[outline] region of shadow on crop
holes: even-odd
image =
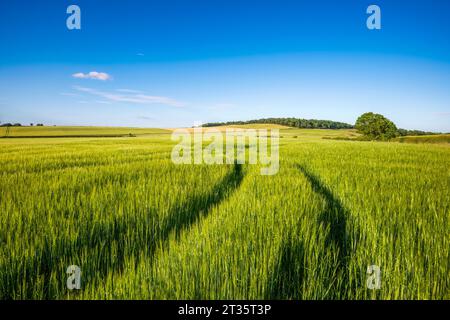
[[[286,236],[283,241],[280,250],[280,256],[272,272],[269,277],[266,287],[267,291],[265,298],[278,300],[285,299],[292,299],[296,300],[301,299],[301,288],[303,284],[305,275],[305,266],[304,262],[305,250],[302,242],[295,241],[291,236]]]
[[[278,259],[268,279],[266,299],[303,299],[302,294],[307,275],[305,270],[321,270],[325,272],[320,278],[322,282],[319,294],[326,299],[340,298],[346,295],[351,287],[348,267],[352,252],[351,245],[352,241],[350,236],[347,232],[348,228],[348,222],[351,216],[339,198],[314,174],[304,166],[298,164],[298,170],[306,177],[312,188],[324,201],[325,206],[318,216],[317,221],[322,230],[327,230],[324,247],[318,246],[312,250],[318,250],[317,254],[319,263],[332,263],[325,265],[319,265],[307,267],[304,244],[298,237],[287,236],[283,239]],[[333,260],[329,261],[330,253]]]
[[[304,166],[298,165],[299,169],[307,179],[314,191],[321,196],[325,203],[325,207],[319,215],[318,220],[319,225],[323,226],[325,230],[328,230],[325,241],[325,249],[332,252],[336,253],[337,259],[336,270],[329,270],[333,273],[323,279],[325,287],[328,288],[329,295],[325,298],[332,298],[343,293],[349,285],[349,269],[348,267],[352,252],[351,246],[352,242],[351,236],[348,232],[348,222],[351,217],[350,211],[346,209],[341,200],[335,196],[328,186],[322,182],[318,176],[317,176]]]
[[[194,196],[187,200],[177,205],[170,211],[166,219],[161,222],[153,220],[155,214],[154,210],[149,210],[144,219],[135,216],[117,217],[110,221],[97,222],[92,225],[86,224],[75,239],[60,238],[55,240],[44,235],[43,245],[35,251],[34,255],[27,258],[16,259],[0,266],[0,299],[27,298],[36,298],[36,293],[33,284],[37,278],[43,279],[44,289],[40,294],[41,298],[50,299],[61,298],[61,294],[67,294],[65,268],[72,264],[80,265],[82,269],[82,283],[93,284],[107,276],[108,272],[114,272],[121,273],[124,269],[127,257],[132,255],[137,263],[144,253],[148,257],[152,257],[157,247],[164,244],[173,232],[178,237],[183,230],[187,229],[202,217],[207,215],[213,207],[217,205],[238,188],[244,177],[242,165],[234,164],[233,169],[207,193]],[[81,265],[79,258],[83,253],[87,255],[86,263]],[[25,291],[20,288],[25,282],[27,285]],[[54,273],[58,279],[52,280]]]
[[[169,235],[174,232],[179,236],[182,230],[187,229],[199,219],[203,216],[207,215],[213,206],[217,205],[225,199],[231,192],[239,187],[243,179],[242,165],[238,164],[234,164],[233,170],[229,173],[219,182],[214,186],[209,194],[196,196],[192,198],[186,203],[182,203],[176,207],[163,224],[158,241],[166,241]]]
[[[318,193],[325,201],[325,208],[320,214],[318,219],[319,223],[329,227],[329,231],[326,240],[326,246],[334,245],[339,251],[339,260],[341,265],[346,265],[349,254],[349,249],[348,236],[346,231],[347,229],[347,220],[349,216],[349,211],[344,206],[339,198],[335,197],[330,189],[315,175],[303,166],[299,166],[299,170],[305,175],[312,187],[314,192]]]

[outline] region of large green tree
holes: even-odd
[[[365,138],[372,140],[388,140],[393,138],[398,135],[398,131],[396,125],[391,121],[383,116],[383,115],[370,112],[361,115],[357,120],[355,124],[355,128],[361,133],[363,134]]]

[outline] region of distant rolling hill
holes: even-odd
[[[204,127],[231,126],[253,125],[262,124],[279,125],[283,127],[290,127],[310,129],[352,129],[353,125],[345,123],[328,120],[305,119],[295,118],[264,118],[262,119],[251,120],[245,121],[238,121],[224,122],[208,123],[201,125]]]

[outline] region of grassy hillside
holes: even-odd
[[[263,119],[257,119],[245,121],[232,121],[226,122],[206,123],[202,125],[205,127],[210,127],[223,126],[236,125],[259,124],[276,124],[291,127],[300,128],[335,129],[350,129],[354,126],[346,123],[345,123],[328,120],[307,119],[293,118],[265,118]]]
[[[143,129],[139,137],[100,138],[0,139],[0,299],[34,298],[39,299],[179,299],[241,299],[449,299],[450,239],[450,148],[444,145],[338,141],[321,139],[326,135],[351,135],[354,131],[282,129],[280,144],[280,171],[275,176],[260,176],[260,165],[174,165],[170,157],[174,144],[168,134],[143,134],[163,131]],[[66,289],[67,267],[74,264],[82,269],[82,290],[73,293]],[[375,291],[366,289],[367,267],[373,264],[381,266],[383,288]],[[97,132],[123,132],[98,127]],[[73,132],[59,128],[65,135]]]

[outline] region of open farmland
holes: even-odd
[[[134,128],[120,127],[89,127],[83,126],[45,127],[44,126],[40,127],[36,126],[37,127],[0,127],[0,137],[14,138],[41,137],[117,137],[135,135],[157,134],[170,133],[170,130],[160,129]]]
[[[423,143],[444,144],[450,144],[450,134],[438,134],[440,135],[435,135],[415,136],[410,136],[400,137],[396,139],[400,142],[407,143]]]
[[[343,141],[321,139],[328,136],[355,136],[353,130],[280,129],[280,171],[274,176],[261,176],[259,165],[174,165],[170,157],[173,144],[167,130],[149,129],[75,128],[43,128],[13,128],[17,135],[28,136],[54,135],[49,138],[0,139],[0,299],[253,299],[450,299],[449,255],[450,241],[450,148],[446,145]],[[66,285],[68,265],[79,265],[82,271],[82,289],[78,292],[68,292]],[[369,290],[366,285],[368,265],[379,265],[382,273],[381,290]],[[130,133],[136,137],[118,137]],[[109,134],[116,137],[100,137]]]

